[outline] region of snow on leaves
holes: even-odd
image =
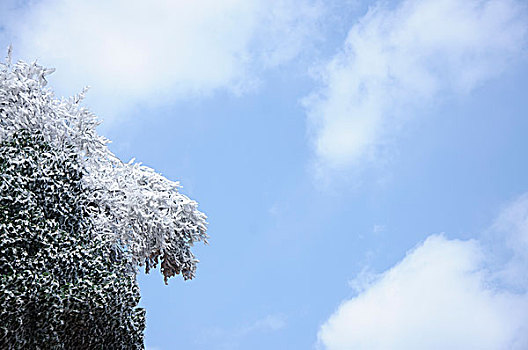
[[[97,233],[93,219],[89,214],[89,196],[81,181],[83,173],[73,149],[57,150],[44,143],[40,134],[31,134],[25,129],[14,133],[9,140],[0,142],[0,349],[143,349],[143,332],[145,325],[144,309],[138,308],[139,291],[134,273],[130,273],[129,257],[117,250],[111,239]]]
[[[99,122],[96,116],[80,105],[86,91],[69,99],[56,99],[51,91],[45,88],[47,82],[45,77],[54,71],[34,63],[30,64],[20,61],[13,65],[10,51],[5,63],[0,65],[0,143],[9,140],[17,132],[25,130],[30,134],[39,134],[43,142],[56,150],[76,153],[83,176],[80,182],[87,191],[90,215],[94,221],[94,226],[99,235],[112,239],[115,246],[130,254],[130,269],[136,271],[137,266],[144,266],[147,272],[161,261],[161,270],[166,281],[173,276],[180,273],[184,279],[194,278],[197,260],[191,251],[193,244],[200,241],[207,243],[206,216],[197,209],[197,203],[179,192],[179,183],[171,181],[145,166],[133,162],[125,163],[118,159],[107,147],[109,140],[97,134],[96,129]]]

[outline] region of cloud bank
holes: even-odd
[[[526,349],[528,345],[528,282],[525,276],[528,259],[528,195],[524,195],[503,211],[488,234],[496,238],[493,247],[485,246],[492,241],[460,240],[450,240],[441,235],[434,235],[408,253],[402,261],[376,278],[368,280],[356,297],[344,302],[338,309],[321,327],[318,336],[320,344],[327,350],[354,349]],[[503,246],[495,250],[495,244]]]
[[[305,46],[314,30],[320,7],[310,0],[280,0],[270,3],[263,0],[204,0],[198,1],[166,0],[156,1],[155,7],[151,2],[136,0],[85,0],[79,1],[57,0],[37,0],[20,6],[16,0],[2,5],[5,38],[13,41],[16,55],[30,59],[39,58],[40,62],[57,67],[55,82],[71,94],[78,91],[85,85],[94,86],[92,93],[109,105],[119,102],[128,103],[134,102],[155,103],[168,99],[208,94],[221,88],[239,94],[257,85],[260,71],[279,65],[294,59]]]
[[[381,3],[375,6],[351,28],[342,48],[320,71],[322,88],[305,100],[310,126],[314,136],[314,146],[321,167],[339,169],[354,165],[360,161],[376,159],[387,150],[390,140],[408,119],[420,109],[446,95],[467,93],[490,79],[498,76],[524,52],[527,29],[527,19],[525,5],[516,0],[404,0],[393,8]]]

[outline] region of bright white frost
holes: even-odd
[[[96,127],[99,123],[98,118],[87,109],[79,105],[86,91],[70,99],[56,99],[52,91],[46,88],[46,76],[54,71],[40,66],[35,63],[30,64],[21,61],[11,64],[11,49],[4,65],[0,63],[0,142],[6,140],[17,131],[25,129],[32,133],[41,133],[45,142],[60,150],[72,147],[78,155],[84,170],[83,183],[89,191],[93,205],[91,213],[96,221],[98,233],[112,237],[118,247],[130,253],[134,264],[145,265],[147,271],[161,260],[161,269],[166,280],[180,272],[185,280],[194,277],[197,261],[190,250],[194,243],[200,241],[207,243],[206,216],[197,209],[197,203],[179,192],[179,183],[168,180],[150,168],[134,162],[123,163],[107,148],[108,140],[97,134]]]

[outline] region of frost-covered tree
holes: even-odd
[[[143,310],[136,307],[139,300],[139,291],[135,282],[135,275],[129,272],[125,255],[114,249],[109,241],[95,232],[93,220],[90,216],[87,192],[81,185],[82,173],[75,153],[54,150],[45,143],[39,134],[31,135],[25,130],[21,130],[0,145],[0,270],[0,306],[1,348],[41,349],[141,349],[144,324]]]
[[[136,278],[137,266],[144,266],[147,272],[160,264],[165,281],[179,273],[186,279],[194,278],[197,261],[190,250],[194,243],[207,240],[205,215],[197,210],[197,203],[178,192],[179,184],[168,180],[148,167],[133,162],[123,163],[107,147],[108,141],[96,133],[97,117],[80,105],[84,93],[69,99],[57,99],[46,86],[46,75],[54,71],[32,63],[18,62],[12,65],[10,51],[5,62],[0,67],[0,349],[143,349],[144,310],[138,308],[139,294]]]

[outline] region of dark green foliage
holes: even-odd
[[[0,144],[0,349],[143,349],[144,310],[137,307],[139,300],[139,292],[134,271],[130,271],[129,256],[94,229],[91,213],[98,210],[97,206],[87,200],[87,194],[82,185],[83,172],[79,165],[76,152],[58,151],[44,143],[41,137],[22,130]]]

